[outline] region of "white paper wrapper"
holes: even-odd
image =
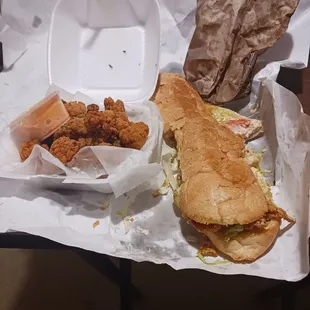
[[[9,68],[14,62],[20,58],[27,49],[27,42],[23,35],[19,33],[13,29],[9,26],[8,26],[3,17],[0,16],[0,42],[2,42],[3,56],[3,61],[4,69]]]
[[[27,1],[27,5],[25,5],[25,1],[21,0],[2,0],[1,3],[2,7],[1,8],[2,13],[0,17],[0,40],[3,44],[3,52],[4,70],[10,70],[10,68],[27,50],[29,42],[37,40],[40,35],[46,31],[49,25],[50,12],[54,5],[56,4],[57,0],[42,1],[38,0],[33,0]]]
[[[277,58],[276,46],[267,53],[275,55],[266,60],[267,66],[263,66],[256,76],[257,83],[253,85],[252,103],[255,103],[258,92],[261,88],[262,99],[260,112],[265,122],[266,136],[250,144],[258,150],[267,147],[262,168],[272,170],[269,176],[270,181],[276,180],[276,185],[273,189],[275,202],[296,218],[297,223],[279,237],[271,251],[253,264],[245,265],[231,263],[219,265],[206,265],[196,258],[197,249],[202,241],[202,236],[181,218],[179,210],[173,208],[171,193],[166,196],[155,198],[150,194],[163,182],[163,175],[133,191],[116,199],[111,198],[111,205],[107,207],[106,196],[99,193],[80,191],[58,191],[38,190],[21,181],[1,180],[0,193],[0,231],[15,230],[43,236],[61,243],[115,256],[129,258],[139,261],[149,261],[168,264],[176,269],[196,268],[222,274],[245,274],[277,279],[296,281],[306,276],[309,271],[307,245],[309,233],[308,169],[309,135],[309,117],[303,114],[299,103],[295,96],[272,81],[265,81],[266,86],[262,90],[257,78],[276,79],[281,64],[287,66],[304,67],[307,63],[309,48],[310,2],[303,0],[300,4],[287,32],[292,40],[280,39],[278,49],[290,52]],[[32,45],[16,65],[13,71],[0,75],[0,89],[3,99],[0,108],[2,127],[17,116],[21,107],[28,107],[43,96],[47,86],[45,48],[46,40]],[[195,0],[181,1],[160,0],[162,31],[161,71],[181,71],[194,27],[194,16]],[[232,106],[238,108],[245,106],[251,101],[249,97],[244,103]],[[36,60],[37,66],[30,65]],[[98,220],[100,225],[92,225]]]
[[[0,177],[29,180],[43,174],[47,180],[49,175],[51,179],[56,176],[63,174],[63,183],[72,184],[101,185],[101,191],[107,193],[112,192],[117,197],[133,189],[143,183],[157,176],[161,169],[160,164],[160,158],[163,127],[163,123],[158,109],[155,104],[149,101],[137,104],[125,104],[126,113],[130,121],[135,122],[145,122],[149,127],[149,136],[145,144],[141,150],[122,148],[107,146],[85,147],[78,152],[71,162],[66,165],[59,160],[46,150],[40,146],[36,146],[27,160],[23,162],[20,161],[19,150],[19,145],[14,144],[9,127],[5,127],[0,133],[0,160],[1,164]],[[86,104],[90,104],[96,101],[80,93],[73,95],[55,86],[51,86],[47,92],[48,95],[54,91],[58,91],[60,97],[68,101],[82,101]],[[102,109],[103,104],[98,102]]]

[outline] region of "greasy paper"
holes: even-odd
[[[196,15],[196,28],[188,52],[184,67],[186,78],[196,88],[203,98],[214,104],[221,104],[245,97],[251,92],[252,72],[258,56],[277,41],[286,30],[291,16],[295,10],[299,0],[274,0],[270,1],[234,0],[219,1],[209,0],[199,0]]]
[[[12,230],[26,232],[42,236],[61,243],[118,257],[123,257],[139,261],[149,261],[168,264],[176,269],[195,268],[221,274],[244,274],[291,281],[298,281],[307,275],[309,270],[309,261],[307,247],[309,232],[309,207],[308,196],[304,194],[309,183],[305,172],[299,179],[302,170],[308,171],[309,167],[306,159],[309,145],[309,117],[301,112],[301,108],[295,96],[272,81],[267,81],[264,88],[261,82],[267,79],[276,80],[281,65],[294,68],[304,68],[307,64],[309,51],[310,13],[310,1],[301,0],[286,32],[275,45],[259,57],[255,69],[255,76],[250,97],[226,105],[248,115],[254,106],[258,106],[265,120],[266,136],[251,142],[251,146],[259,151],[270,145],[264,155],[263,169],[272,171],[266,174],[271,183],[277,180],[277,185],[273,189],[275,202],[296,217],[297,223],[287,231],[282,230],[282,234],[270,252],[252,264],[236,264],[208,265],[201,262],[196,256],[198,247],[202,242],[202,236],[182,219],[178,209],[173,208],[171,194],[154,198],[151,193],[163,183],[163,174],[131,192],[116,199],[98,192],[84,191],[91,186],[81,183],[78,191],[66,189],[66,191],[42,189],[32,186],[32,181],[46,186],[47,180],[41,176],[30,181],[0,179],[0,233]],[[0,125],[2,129],[20,114],[21,109],[25,110],[43,97],[48,87],[47,66],[47,32],[28,45],[27,53],[14,65],[14,70],[0,74]],[[162,27],[160,70],[181,73],[190,41],[195,28],[195,18],[196,0],[158,0]],[[44,0],[27,0],[27,11],[38,10],[52,1]],[[48,15],[48,10],[37,14],[41,17]],[[60,182],[56,177],[54,183]],[[95,228],[93,224],[100,222]]]

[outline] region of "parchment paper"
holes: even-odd
[[[277,279],[296,281],[306,276],[309,270],[307,244],[309,233],[309,179],[307,175],[309,168],[308,158],[310,118],[302,113],[300,104],[295,96],[272,81],[265,81],[266,86],[261,87],[259,79],[275,79],[281,64],[288,66],[300,68],[306,65],[309,51],[310,3],[306,1],[301,1],[287,32],[290,38],[289,43],[281,39],[278,46],[271,49],[269,55],[262,55],[261,68],[258,72],[251,97],[251,105],[255,104],[258,98],[262,107],[258,111],[265,121],[266,135],[251,145],[258,149],[268,147],[264,157],[264,168],[271,170],[270,180],[276,180],[276,185],[273,189],[275,202],[296,218],[297,223],[279,238],[270,252],[253,264],[246,265],[236,264],[208,265],[203,263],[196,257],[197,249],[201,242],[201,235],[182,220],[178,210],[173,208],[171,193],[166,196],[155,198],[150,194],[162,183],[163,175],[145,184],[141,187],[116,199],[97,193],[81,191],[53,191],[36,189],[20,181],[0,180],[0,231],[16,230],[43,236],[67,245],[75,246],[115,256],[129,258],[139,261],[147,260],[157,263],[166,263],[176,269],[195,268],[223,274],[245,274]],[[19,113],[20,106],[28,107],[43,96],[47,87],[46,64],[46,38],[42,35],[38,41],[29,44],[27,53],[14,65],[14,70],[0,74],[1,112],[2,128]],[[162,39],[161,70],[179,72],[182,67],[194,26],[194,11],[196,0],[159,1],[162,26]],[[250,98],[238,104],[230,104],[238,110],[243,107],[248,111]],[[30,6],[36,1],[30,0],[26,3]],[[31,65],[35,59],[37,66]]]

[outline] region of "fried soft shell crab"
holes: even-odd
[[[25,161],[30,155],[35,145],[40,145],[65,164],[71,161],[80,149],[86,146],[113,146],[129,148],[140,150],[147,140],[149,133],[149,126],[142,122],[134,123],[129,121],[125,110],[124,103],[120,100],[115,101],[109,97],[104,100],[105,110],[100,111],[99,106],[95,104],[91,104],[87,106],[82,102],[68,102],[62,101],[71,118],[62,126],[49,138],[41,143],[37,140],[27,141],[22,144],[19,150],[21,161]]]

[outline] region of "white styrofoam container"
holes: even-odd
[[[148,100],[152,95],[157,83],[160,48],[160,20],[158,3],[154,0],[60,0],[56,5],[53,13],[49,37],[48,60],[49,82],[58,86],[72,93],[79,91],[99,101],[103,101],[105,97],[119,98],[126,102],[134,102]]]

